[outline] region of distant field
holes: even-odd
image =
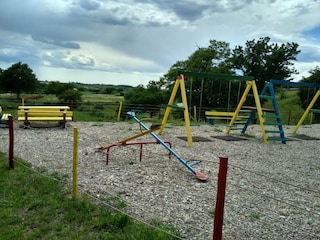
[[[97,102],[119,102],[124,101],[124,97],[122,96],[118,96],[110,94],[86,94],[82,95],[82,101]]]
[[[75,104],[74,113],[76,121],[115,121],[117,118],[119,103],[125,100],[123,96],[112,94],[105,94],[88,92],[84,92],[82,96],[82,101]],[[277,103],[280,110],[280,113],[283,124],[288,124],[292,125],[297,123],[304,111],[300,105],[300,99],[298,95],[298,91],[284,91],[281,95],[277,94]],[[70,105],[70,103],[61,103],[55,95],[35,94],[21,94],[21,98],[24,98],[24,105],[34,105],[59,104]],[[17,113],[17,107],[22,104],[22,99],[17,99],[16,94],[0,94],[0,105],[5,112],[10,113],[15,117]],[[272,103],[269,101],[264,103],[264,107],[272,108]],[[311,122],[309,114],[305,121],[308,125]]]

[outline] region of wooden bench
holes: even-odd
[[[68,121],[72,121],[73,119],[73,113],[68,106],[19,106],[18,109],[18,121],[24,121],[24,126],[25,128],[30,126],[30,121],[58,121],[62,126],[64,129],[66,126],[66,122]]]
[[[0,117],[1,115],[0,120],[0,124],[8,125],[9,117],[10,115],[11,117],[11,114],[5,113],[2,112],[2,108],[0,105]]]

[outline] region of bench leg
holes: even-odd
[[[63,128],[66,128],[66,112],[63,112],[63,116],[62,125]]]
[[[25,111],[25,115],[24,126],[25,130],[27,128],[29,128],[30,124],[30,122],[28,120],[28,111]]]

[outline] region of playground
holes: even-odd
[[[195,168],[208,177],[206,182],[201,181],[173,156],[169,157],[168,152],[161,144],[144,145],[140,156],[140,147],[136,145],[118,146],[110,149],[108,165],[106,162],[106,153],[99,148],[110,145],[142,132],[136,122],[105,122],[101,123],[85,122],[71,122],[67,129],[29,129],[15,128],[15,155],[31,163],[33,167],[45,168],[52,172],[57,172],[68,175],[71,183],[72,171],[73,137],[73,126],[79,129],[79,162],[78,171],[80,192],[86,192],[102,200],[112,196],[117,196],[127,204],[126,209],[120,209],[137,219],[148,222],[154,218],[177,227],[186,239],[212,239],[214,211],[217,188],[217,181],[220,156],[227,156],[229,160],[223,233],[224,239],[316,239],[320,237],[320,194],[319,157],[320,125],[302,125],[296,135],[292,134],[294,127],[283,125],[283,129],[286,134],[286,145],[277,140],[271,144],[264,144],[260,125],[249,125],[244,136],[226,134],[226,125],[204,125],[190,127],[193,139],[193,147],[188,146],[185,126],[172,126],[168,123],[160,138],[171,143],[172,149],[184,159],[199,161]],[[0,152],[8,152],[8,130],[2,127],[1,132]],[[155,141],[149,133],[129,142]]]

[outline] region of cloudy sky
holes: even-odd
[[[150,80],[157,80],[175,63],[180,60],[185,60],[199,47],[207,47],[212,39],[229,42],[232,49],[236,45],[245,46],[245,41],[267,36],[271,37],[271,41],[279,43],[294,42],[298,43],[301,51],[295,66],[300,73],[294,80],[298,80],[303,76],[308,76],[308,71],[320,65],[320,0],[133,0],[0,0],[0,68],[5,69],[17,62],[27,63],[35,72],[39,80],[57,80],[63,82],[72,82],[137,85],[142,84],[146,85]]]

